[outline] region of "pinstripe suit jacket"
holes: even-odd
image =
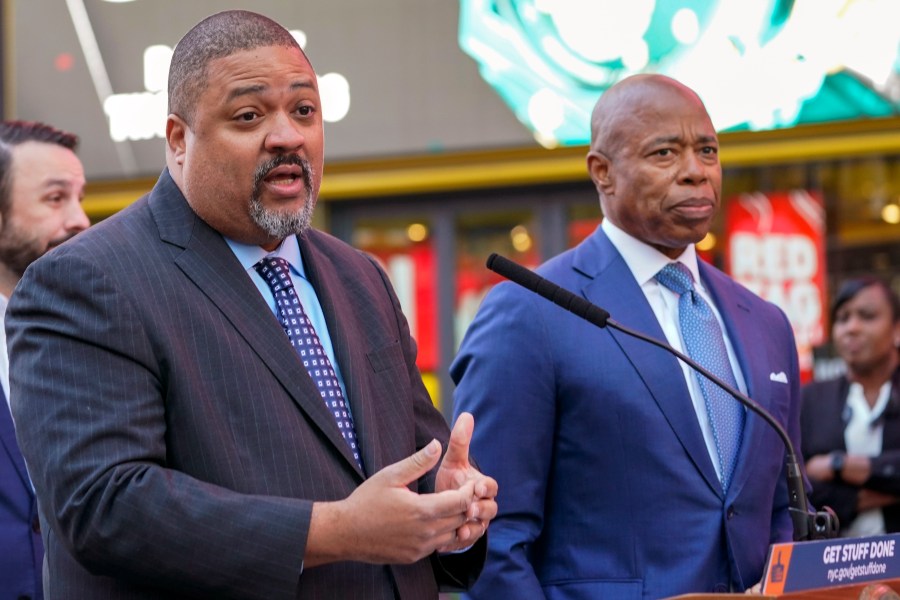
[[[11,382],[20,444],[32,472],[42,514],[48,567],[44,590],[48,598],[80,599],[213,597],[268,598],[435,598],[441,581],[470,583],[483,563],[484,544],[449,560],[432,557],[409,566],[381,566],[346,562],[301,571],[312,503],[346,498],[363,480],[349,449],[280,326],[220,235],[195,215],[166,170],[150,194],[41,259],[28,270],[10,302],[7,323],[12,355]],[[449,428],[433,407],[414,364],[415,347],[396,298],[383,272],[367,256],[320,232],[310,231],[300,242],[306,271],[322,304],[355,419],[364,461],[372,473],[414,452],[436,436],[446,446]],[[434,488],[428,476],[411,487],[423,492]]]

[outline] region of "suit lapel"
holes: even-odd
[[[766,397],[757,397],[757,391],[765,388],[768,383],[768,374],[762,360],[765,354],[762,350],[766,347],[763,331],[758,322],[752,318],[750,307],[739,299],[739,295],[735,293],[735,283],[723,275],[713,272],[709,266],[700,261],[700,273],[705,286],[709,291],[723,320],[729,339],[734,350],[747,388],[747,395],[767,410]],[[748,410],[738,459],[733,480],[729,488],[729,496],[738,495],[752,470],[751,448],[760,448],[763,442],[761,438],[771,427],[758,416]]]
[[[33,493],[31,483],[23,457],[19,449],[16,441],[14,424],[5,396],[2,389],[0,389],[0,420],[0,443],[4,448],[22,481],[23,485],[29,490],[29,493]]]
[[[346,287],[341,280],[341,276],[347,276],[349,265],[338,264],[334,257],[324,254],[316,243],[317,232],[311,231],[299,240],[307,277],[315,290],[323,311],[334,351],[346,389],[357,435],[357,440],[367,471],[371,474],[384,467],[380,444],[377,438],[377,428],[373,426],[376,420],[372,412],[373,408],[367,393],[369,388],[364,379],[368,369],[366,350],[358,341],[367,338],[358,328],[366,326],[361,320],[367,312],[356,311],[346,292]],[[345,456],[356,465],[348,448]]]
[[[196,216],[166,170],[151,193],[150,206],[160,231],[160,239],[183,249],[174,255],[174,262],[199,289],[225,316],[233,327],[253,349],[298,406],[323,433],[358,473],[358,468],[347,444],[341,435],[333,418],[274,315],[220,234]]]
[[[712,489],[718,494],[722,493],[721,486],[710,458],[682,372],[678,359],[666,351],[609,327],[609,332],[633,366],[692,461]],[[582,289],[583,297],[609,311],[613,319],[623,325],[665,342],[666,338],[644,294],[624,260],[602,231],[598,230],[589,241],[587,247],[579,248],[574,264],[575,268],[592,278]]]

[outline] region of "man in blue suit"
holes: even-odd
[[[16,438],[14,425],[7,402],[9,386],[6,338],[2,323],[9,297],[28,266],[45,253],[88,227],[89,223],[81,205],[85,183],[83,168],[75,152],[78,140],[76,136],[42,123],[15,121],[0,122],[0,600],[30,598],[42,598],[41,567],[44,553],[34,492]]]
[[[743,591],[760,581],[769,544],[792,539],[783,465],[785,450],[774,430],[754,415],[720,401],[710,408],[696,374],[667,352],[614,330],[597,328],[522,288],[505,281],[489,292],[450,370],[456,383],[455,410],[472,412],[478,425],[471,447],[482,468],[496,478],[502,491],[489,539],[488,562],[471,598],[650,599],[686,593]],[[699,97],[684,85],[661,75],[641,75],[625,79],[602,95],[592,115],[592,145],[586,161],[606,219],[583,243],[540,266],[539,274],[608,310],[616,320],[688,352],[679,319],[680,295],[656,280],[661,269],[674,262],[694,283],[691,291],[713,307],[723,363],[732,370],[736,385],[773,414],[798,446],[799,376],[793,336],[786,315],[697,258],[694,245],[707,234],[720,203],[721,175],[716,132]],[[709,410],[734,408],[734,455],[723,460],[723,434]]]

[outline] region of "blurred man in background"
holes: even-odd
[[[83,168],[75,153],[78,139],[73,135],[41,123],[8,121],[0,124],[0,322],[5,315],[8,300],[27,267],[46,252],[87,228],[89,221],[81,205],[85,183]],[[0,598],[42,598],[41,571],[43,548],[34,493],[17,442],[7,400],[9,396],[9,368],[4,327],[0,327],[0,480]]]

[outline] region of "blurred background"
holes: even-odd
[[[493,251],[531,267],[585,238],[602,218],[585,166],[591,106],[607,87],[633,73],[660,72],[680,79],[701,94],[719,131],[724,175],[723,206],[712,234],[698,246],[703,257],[786,310],[793,323],[806,379],[831,375],[841,368],[828,343],[827,307],[839,281],[851,276],[876,273],[900,290],[900,61],[900,3],[893,0],[442,0],[244,0],[2,0],[2,111],[5,118],[45,121],[80,135],[80,154],[89,182],[85,208],[94,223],[108,217],[148,191],[163,167],[167,66],[174,45],[194,23],[219,10],[245,8],[272,17],[294,33],[318,72],[326,118],[326,166],[316,225],[380,258],[392,278],[419,345],[419,365],[436,402],[449,415],[452,386],[446,370],[485,291],[498,280],[483,265]]]

